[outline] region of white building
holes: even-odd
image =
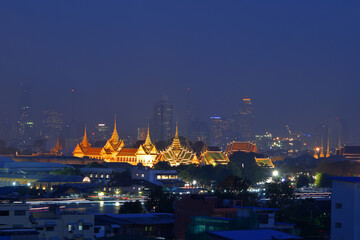
[[[356,177],[333,177],[332,201],[331,202],[331,240],[356,240],[360,239],[360,178]]]

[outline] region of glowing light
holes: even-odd
[[[100,201],[99,203],[101,207],[102,206],[104,205],[104,201]]]
[[[30,187],[31,185],[30,181],[28,184],[27,182],[27,186]]]
[[[16,182],[12,182],[12,185],[15,186],[16,184]]]
[[[120,202],[115,202],[115,206],[120,206]]]
[[[272,175],[275,177],[277,177],[279,174],[280,173],[276,170],[272,172]]]
[[[100,197],[104,196],[105,195],[104,192],[99,192],[98,195]]]

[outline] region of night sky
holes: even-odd
[[[347,120],[355,138],[360,134],[359,88],[360,84],[360,1],[140,1],[0,1],[0,117],[16,121],[21,82],[31,87],[31,101],[36,119],[47,104],[53,105],[69,118],[71,107],[71,90],[75,89],[76,115],[77,121],[92,124],[104,121],[111,123],[115,112],[118,116],[119,132],[123,134],[134,134],[137,127],[146,125],[148,117],[152,115],[153,103],[163,95],[167,95],[174,104],[176,120],[183,121],[186,104],[186,88],[190,87],[192,116],[205,120],[212,115],[231,117],[238,107],[242,96],[253,97],[258,131],[268,130],[281,133],[287,123],[294,129],[310,131],[319,123],[339,116]]]

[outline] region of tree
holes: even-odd
[[[130,171],[128,170],[126,170],[121,172],[117,171],[113,171],[110,176],[110,180],[108,184],[111,187],[119,187],[121,186],[126,187],[131,185],[132,184],[132,180]]]
[[[145,204],[146,209],[150,212],[163,213],[173,213],[174,211],[173,205],[174,203],[175,197],[169,193],[164,191],[162,187],[160,186],[154,186],[150,191],[149,195]]]
[[[254,203],[256,198],[256,194],[252,194],[248,192],[248,189],[250,185],[250,181],[246,179],[240,177],[234,176],[228,176],[225,180],[218,185],[217,190],[217,195],[223,197],[241,200],[243,201],[244,205],[250,205]]]
[[[301,174],[300,174],[297,179],[296,182],[296,188],[300,188],[306,186],[310,185],[309,184],[309,179],[307,175]]]
[[[164,161],[160,161],[154,165],[154,169],[157,170],[171,170],[172,167],[171,166],[169,163],[170,162]]]
[[[139,200],[138,200],[134,202],[125,202],[123,206],[122,205],[119,211],[119,214],[127,214],[142,213],[143,211],[143,207]]]
[[[316,176],[315,186],[321,188],[328,188],[332,187],[332,182],[330,178],[329,178],[330,176],[324,173],[318,173]]]
[[[294,197],[294,190],[288,181],[284,181],[286,182],[277,182],[267,183],[266,186],[265,194],[268,199],[269,197],[269,202],[268,204],[270,207],[283,208],[287,206]]]
[[[65,168],[52,171],[50,173],[54,175],[75,175],[82,176],[82,174],[79,168],[67,167],[65,167]]]

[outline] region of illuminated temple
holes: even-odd
[[[125,144],[120,138],[117,131],[116,124],[116,119],[114,125],[114,130],[110,139],[106,143],[103,148],[96,148],[92,147],[87,138],[86,127],[83,139],[81,143],[77,145],[73,152],[73,156],[82,158],[85,157],[97,159],[101,159],[107,162],[123,162],[131,164],[136,165],[140,163],[145,166],[152,167],[156,162],[158,152],[155,146],[151,141],[149,131],[149,127],[148,129],[147,136],[144,144],[140,145],[139,148],[125,148]]]
[[[171,145],[163,151],[160,152],[159,157],[158,156],[159,161],[163,161],[167,162],[172,166],[178,166],[184,164],[186,165],[191,164],[199,164],[199,161],[195,153],[191,148],[190,146],[183,146],[180,142],[180,140],[178,136],[178,126],[176,126],[176,131],[175,136]]]
[[[178,134],[178,128],[176,125],[176,133],[171,145],[164,150],[159,152],[150,139],[149,126],[148,128],[145,142],[137,148],[126,148],[124,143],[120,138],[116,126],[116,120],[115,120],[113,133],[102,148],[96,148],[92,146],[88,140],[87,136],[86,125],[82,142],[77,145],[73,152],[73,156],[81,158],[99,159],[108,162],[121,162],[136,165],[140,163],[145,166],[152,167],[159,161],[167,162],[172,166],[186,165],[190,164],[201,165],[223,165],[228,164],[229,160],[228,156],[216,147],[208,147],[204,142],[199,151],[195,152],[189,144],[181,144]]]

